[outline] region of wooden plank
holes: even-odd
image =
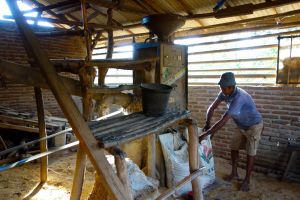
[[[94,135],[97,137],[99,137],[107,135],[114,135],[119,132],[123,132],[118,134],[125,136],[127,135],[127,134],[137,130],[140,130],[148,126],[153,124],[153,118],[149,117],[146,117],[141,119],[139,118],[132,119],[125,121],[124,122],[124,123],[116,125],[111,128],[105,128],[101,131],[94,131]]]
[[[190,73],[197,72],[214,72],[231,71],[271,71],[276,70],[276,67],[272,67],[260,68],[248,68],[244,67],[242,68],[221,68],[213,69],[215,68],[210,69],[198,70],[191,70],[187,71],[189,72],[189,75],[191,75]]]
[[[51,59],[51,61],[55,66],[60,65],[68,66],[70,68],[79,68],[83,66],[89,66],[94,67],[92,66],[97,66],[105,68],[118,68],[122,67],[131,66],[137,65],[150,63],[155,62],[160,58],[157,57],[152,57],[154,58],[149,58],[137,60],[129,59],[104,59],[106,60],[100,59],[94,59],[90,61],[85,61],[81,59]],[[144,67],[147,68],[147,66]]]
[[[261,49],[270,48],[277,48],[277,45],[273,44],[271,45],[264,45],[256,46],[246,47],[238,48],[222,49],[218,49],[206,51],[202,51],[190,53],[187,54],[189,55],[195,55],[210,54],[217,53],[232,52],[236,51],[251,50]]]
[[[43,77],[42,72],[41,74],[40,70],[28,67],[14,63],[6,61],[0,59],[0,74],[5,75],[3,76],[9,80],[19,83],[31,86],[40,87],[40,88],[49,89],[48,83],[47,82]],[[61,81],[68,92],[69,93],[73,95],[81,96],[80,84],[79,81],[73,79],[60,76],[58,77]]]
[[[157,121],[150,126],[147,126],[147,128],[136,130],[138,131],[131,132],[124,135],[124,133],[116,133],[112,135],[107,135],[99,137],[95,136],[99,141],[99,145],[105,148],[108,148],[126,142],[132,141],[143,137],[150,134],[150,133],[154,133],[171,125],[189,116],[188,112],[187,114],[182,115],[175,118],[165,118],[162,120]]]
[[[141,115],[141,113],[133,113],[133,114],[121,116],[119,117],[115,117],[111,119],[103,120],[95,122],[96,121],[92,121],[90,127],[93,131],[94,132],[96,131],[93,129],[99,128],[106,127],[111,124],[118,122],[125,121],[123,120],[128,120],[128,119],[136,117],[137,115]]]
[[[238,78],[275,78],[276,76],[275,72],[272,74],[244,74],[246,75],[242,74],[236,74],[235,77]],[[220,78],[220,76],[218,75],[189,75],[189,79],[211,79]]]
[[[265,49],[272,48],[276,48],[279,46],[276,44],[272,44],[270,45],[266,45],[254,46],[238,48],[224,49],[218,49],[207,51],[201,51],[189,53],[188,55],[198,55],[207,54],[220,53],[224,53],[238,51],[248,50]],[[289,45],[282,45],[281,48],[288,48],[291,46]],[[293,47],[300,46],[300,44],[293,44]]]
[[[96,5],[100,7],[104,7],[110,9],[114,8],[115,9],[119,11],[126,12],[131,12],[137,14],[150,14],[145,10],[138,9],[136,8],[131,6],[125,5],[119,5],[120,2],[112,2],[100,0],[88,0],[88,2],[92,5]]]
[[[140,86],[138,85],[120,85],[117,87],[108,87],[98,86],[94,86],[90,88],[88,88],[87,92],[92,95],[95,94],[107,94],[120,93],[122,91],[127,90],[131,90],[140,88]]]
[[[114,128],[117,129],[119,126],[121,130],[124,126],[131,124],[132,124],[138,121],[145,120],[145,119],[148,120],[145,116],[142,115],[137,118],[130,118],[126,120],[121,121],[117,121],[117,122],[112,124],[112,123],[105,126],[101,126],[97,128],[93,129],[94,135],[97,136],[103,135],[102,132],[105,132],[103,131],[107,130],[111,131],[113,127]]]
[[[244,85],[245,86],[273,86],[276,84],[274,83],[239,83],[236,85],[240,86]],[[209,83],[203,82],[205,83],[197,82],[188,82],[189,87],[198,86],[217,86],[217,81],[214,83]]]
[[[72,200],[80,200],[85,175],[86,165],[87,156],[82,145],[79,145],[77,152],[76,164],[71,193],[70,198]],[[87,68],[81,68],[78,73],[80,78],[83,97],[82,99],[83,115],[86,122],[90,121],[92,113],[92,101],[91,96],[86,92],[88,87],[90,87],[94,84],[92,83],[94,78],[88,72]],[[81,5],[82,19],[84,30],[84,35],[87,55],[86,56],[86,60],[91,60],[91,36],[89,30],[87,18],[87,7],[86,0],[81,0]]]
[[[81,30],[61,30],[59,31],[53,31],[47,32],[43,31],[39,32],[35,32],[35,35],[41,37],[47,37],[64,36],[83,36],[83,31]]]
[[[130,180],[128,176],[128,173],[127,164],[124,156],[118,155],[114,155],[115,161],[115,163],[117,174],[124,186],[127,194],[129,194],[130,199],[133,199],[131,188]]]
[[[156,136],[155,134],[151,134],[147,136],[147,176],[149,176],[155,179],[156,177],[155,172],[156,174]]]
[[[188,176],[183,179],[174,186],[170,188],[163,192],[160,196],[155,199],[157,200],[164,200],[171,196],[172,195],[179,189],[196,178],[200,176],[202,172],[205,168],[203,167],[193,172]]]
[[[55,24],[62,24],[71,25],[80,26],[83,24],[79,21],[72,21],[64,19],[57,19],[42,17],[41,18],[40,16],[39,21],[43,22],[47,22]],[[90,23],[89,22],[89,26],[94,28],[98,28],[110,30],[117,30],[122,29],[122,28],[116,25],[114,25],[108,26],[104,24]],[[26,16],[25,18],[26,20],[30,20],[34,21],[36,18],[37,17],[32,17]],[[13,19],[13,17],[8,15],[7,15],[2,16],[6,19]]]
[[[207,64],[222,63],[239,62],[243,62],[258,61],[275,60],[278,58],[274,57],[264,57],[262,58],[257,58],[241,59],[225,60],[216,60],[210,61],[212,60],[200,61],[191,61],[187,63],[189,64]]]
[[[37,108],[38,119],[39,133],[40,138],[47,137],[46,127],[44,110],[44,106],[42,92],[40,88],[35,87],[34,90]],[[47,181],[48,173],[48,157],[46,156],[41,158],[40,169],[40,183],[44,183]],[[47,151],[47,140],[44,140],[40,141],[40,152],[43,153]]]
[[[236,74],[235,77],[238,78],[275,78],[276,76],[276,74]],[[189,79],[211,79],[220,78],[220,75],[190,75],[189,73]]]
[[[80,141],[89,157],[93,165],[99,176],[103,179],[104,185],[108,191],[110,191],[114,198],[122,200],[129,199],[127,194],[125,192],[124,187],[114,172],[106,159],[105,154],[103,149],[99,150],[98,143],[93,136],[91,131],[77,108],[70,95],[61,81],[56,73],[56,72],[48,57],[42,49],[39,44],[38,40],[30,29],[24,18],[21,14],[17,6],[16,1],[6,0],[7,3],[14,17],[21,34],[21,36],[25,44],[28,45],[26,49],[31,51],[36,63],[41,69],[42,73],[45,77],[49,85],[63,112],[67,118],[77,137]]]
[[[87,155],[84,151],[83,147],[80,144],[77,150],[76,163],[76,164],[73,180],[71,193],[70,196],[70,200],[79,200],[81,196],[85,173],[86,167]]]
[[[288,23],[281,24],[267,25],[261,26],[257,26],[246,28],[237,29],[233,30],[223,31],[214,32],[197,34],[193,34],[193,31],[179,31],[175,33],[175,35],[174,39],[184,39],[192,36],[195,37],[199,36],[200,37],[204,37],[220,35],[224,35],[228,34],[245,32],[252,31],[262,30],[266,30],[271,29],[276,27],[277,29],[289,27],[295,27],[299,26],[300,22],[290,22]],[[147,36],[150,34],[147,32],[145,33],[140,33],[134,34],[122,35],[114,37],[115,40],[125,39],[127,38]],[[106,39],[101,39],[98,41],[103,41]],[[185,36],[178,36],[179,35],[180,35],[181,34]],[[125,28],[126,28],[126,26],[122,26]]]
[[[10,116],[0,115],[0,121],[5,122],[3,123],[8,123],[13,124],[27,126],[38,126],[38,121],[27,119],[19,118]],[[51,123],[47,122],[46,125],[47,128],[57,128],[61,127],[60,125],[53,123]]]
[[[32,156],[31,157],[20,160],[14,163],[9,164],[4,166],[0,166],[0,172],[3,171],[16,167],[20,166],[27,163],[38,159],[52,154],[69,148],[76,146],[79,144],[79,141],[75,141],[77,142],[70,143],[68,144],[57,148],[51,149],[49,151]]]
[[[74,1],[72,0],[68,0],[66,1],[65,1],[49,5],[45,6],[41,6],[36,8],[34,8],[30,10],[25,11],[21,12],[24,14],[27,13],[38,12],[45,11],[61,7],[72,4],[74,4]]]
[[[197,123],[193,120],[186,120],[188,123],[188,127],[189,141],[188,145],[189,157],[189,166],[191,175],[194,171],[196,171],[200,169],[199,153],[198,151],[199,141],[198,136],[199,138]],[[193,195],[193,199],[196,200],[202,200],[204,199],[200,182],[200,177],[196,177],[192,182]]]
[[[22,131],[34,133],[39,133],[39,132],[38,128],[33,128],[22,126],[15,125],[4,123],[0,123],[0,128],[8,129],[12,129]]]
[[[72,129],[70,128],[62,131],[60,131],[58,132],[49,136],[40,138],[29,142],[23,143],[25,144],[18,145],[13,147],[0,152],[0,156],[5,155],[9,153],[25,147],[31,145],[35,144],[41,141],[49,139],[55,137],[64,133],[72,131]]]
[[[279,33],[275,33],[262,35],[257,35],[249,37],[243,38],[238,38],[225,40],[221,40],[209,42],[201,42],[187,45],[190,47],[197,46],[211,45],[216,44],[221,44],[234,42],[250,40],[255,39],[265,38],[272,37],[277,37],[279,35],[283,35],[296,34],[300,33],[300,31],[298,30],[294,31],[288,31]],[[125,44],[127,45],[120,44],[122,45],[115,45],[115,49],[117,47],[127,46],[131,44]],[[104,46],[102,47],[94,48],[97,49],[105,49],[108,47]],[[299,12],[300,14],[300,11]]]

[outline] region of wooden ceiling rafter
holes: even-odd
[[[46,13],[55,18],[63,20],[67,20],[71,19],[75,21],[79,21],[77,20],[79,19],[70,14],[62,15],[64,14],[57,14],[53,11],[52,10],[48,10],[44,12],[46,12]],[[45,5],[41,3],[37,0],[28,0],[30,1],[35,5],[38,7],[44,7]]]
[[[193,15],[195,14],[191,11],[190,10],[189,6],[184,2],[181,0],[176,0],[181,6],[184,10],[185,14],[186,12],[188,16]],[[194,19],[194,21],[198,23],[202,28],[203,24],[200,19]]]
[[[74,4],[72,5],[71,5],[67,7],[62,8],[55,11],[57,14],[67,14],[72,13],[78,11],[82,10],[81,9],[81,8],[80,4]]]
[[[82,22],[80,21],[74,21],[64,20],[49,18],[42,17],[38,20],[48,22],[56,24],[64,24],[69,25],[82,26]],[[116,25],[110,26],[103,24],[89,23],[89,26],[93,28],[109,29],[113,29],[118,30],[123,28]],[[27,20],[34,20],[37,18],[35,17],[31,17],[25,16],[27,17],[23,17]],[[8,16],[3,16],[8,19],[12,19],[14,17]]]
[[[71,4],[78,3],[71,0],[66,0],[68,1],[65,1],[53,4],[47,5],[39,6],[30,10],[24,11],[23,12],[23,13],[27,13],[36,12],[46,11],[59,8],[66,6],[73,5]]]
[[[255,4],[247,4],[247,6],[243,5],[231,7],[226,8],[221,10],[217,13],[212,12],[210,13],[205,13],[189,15],[185,16],[187,19],[200,19],[211,18],[224,17],[225,19],[225,14],[230,15],[233,11],[234,10],[238,10],[243,7],[243,10],[247,10],[252,9],[250,10],[256,11],[277,7],[283,6],[291,4],[300,2],[300,0],[279,0],[277,1],[273,1]],[[140,22],[131,22],[133,23],[128,23],[125,25],[123,25],[125,29],[132,28],[140,27],[142,26]],[[248,10],[247,13],[240,12],[238,11],[236,12],[235,13],[235,17],[240,16],[247,14],[250,14]]]
[[[148,12],[144,10],[138,9],[134,7],[126,5],[124,5],[124,0],[115,1],[117,2],[115,3],[111,3],[106,1],[98,0],[89,0],[88,3],[102,7],[108,8],[112,8],[112,9],[124,12],[128,12],[138,14],[149,14]]]
[[[145,3],[140,1],[140,0],[131,0],[142,9],[144,9],[148,11],[149,13],[153,12],[153,11],[150,7],[150,10],[149,7],[144,4]],[[158,13],[156,12],[154,10],[154,13]]]

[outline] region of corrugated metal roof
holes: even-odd
[[[113,12],[113,19],[119,23],[123,24],[139,23],[143,16],[148,14],[163,13],[174,13],[187,16],[188,15],[206,13],[211,13],[218,0],[146,0],[124,0],[123,6],[129,7],[127,10],[115,8]],[[288,5],[256,11],[250,15],[246,15],[216,19],[217,18],[207,18],[187,20],[185,25],[179,30],[189,30],[189,29],[203,26],[207,26],[224,23],[246,19],[248,19],[284,13],[296,10],[300,10],[300,0],[299,2]],[[265,3],[265,0],[228,0],[222,8],[233,7],[252,3],[253,4]],[[141,26],[127,29],[128,30],[120,30],[114,31],[116,36],[132,34],[146,33],[148,30]],[[105,15],[108,8],[98,7],[98,8],[103,14],[93,18],[90,22],[101,24],[106,24],[107,19]],[[57,0],[38,0],[41,4],[48,5],[63,1]],[[79,20],[81,20],[81,11],[77,11],[69,14],[75,17]],[[91,7],[87,11],[88,15],[92,15],[96,10]],[[139,11],[141,12],[136,12],[130,11],[130,9]],[[276,1],[280,3],[280,0]],[[269,2],[275,2],[274,0]],[[89,2],[93,2],[88,0],[87,0]]]

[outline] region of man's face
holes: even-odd
[[[229,86],[227,87],[221,87],[222,93],[226,95],[226,96],[230,96],[234,91],[235,87],[233,86]]]

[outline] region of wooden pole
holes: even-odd
[[[152,135],[147,136],[147,175],[153,178],[155,178],[156,166],[156,135],[154,134],[150,134]]]
[[[188,146],[189,156],[189,160],[190,172],[191,174],[196,171],[199,170],[200,166],[198,150],[198,144],[199,146],[198,137],[198,132],[197,125],[195,121],[190,119],[191,120],[187,120],[188,124],[189,142]],[[202,189],[200,183],[200,178],[198,177],[192,181],[193,197],[194,200],[203,200],[204,198],[203,199]]]
[[[176,190],[180,189],[182,187],[186,184],[198,177],[200,176],[203,169],[199,169],[195,171],[188,176],[183,179],[176,185],[171,188],[170,188],[164,192],[158,197],[157,196],[156,200],[164,200],[168,198],[170,196],[176,192]]]
[[[112,58],[113,50],[114,41],[113,36],[113,30],[107,30],[108,36],[108,43],[106,59],[110,59]],[[104,85],[105,77],[107,73],[108,69],[103,69],[99,67],[98,68],[98,85]],[[113,16],[113,12],[112,8],[109,8],[107,11],[107,24],[108,26],[112,25]]]
[[[107,160],[105,156],[104,149],[99,149],[98,142],[93,135],[93,134],[82,116],[77,108],[70,95],[67,93],[65,88],[58,76],[55,70],[48,57],[40,46],[38,40],[24,19],[17,6],[16,1],[7,0],[6,2],[10,9],[15,19],[15,21],[20,31],[21,36],[24,41],[24,44],[28,46],[34,56],[37,66],[39,66],[49,85],[62,110],[68,120],[76,135],[89,157],[98,174],[103,180],[105,184],[104,185],[108,191],[110,191],[113,197],[121,200],[125,199],[129,199],[128,194],[126,194],[124,187],[114,172]]]
[[[124,186],[127,193],[129,194],[131,200],[132,199],[133,199],[131,188],[130,179],[129,181],[128,172],[126,161],[125,159],[126,155],[125,153],[117,153],[119,154],[114,154],[116,170],[117,170],[117,174]],[[119,150],[117,151],[121,152],[123,151]]]
[[[43,101],[42,92],[40,88],[35,87],[34,89],[36,101],[38,118],[38,124],[39,128],[40,138],[47,137],[45,119],[44,110],[44,106]],[[46,156],[41,158],[40,173],[40,181],[41,183],[45,183],[47,181],[48,169],[48,156]],[[40,152],[42,153],[47,152],[47,140],[44,140],[40,141]]]
[[[80,200],[85,173],[87,157],[81,144],[80,143],[77,153],[76,165],[73,182],[71,194],[70,199],[73,200]],[[89,76],[87,68],[81,68],[79,72],[80,81],[81,83],[81,87],[83,95],[82,99],[83,111],[83,116],[86,122],[91,120],[92,106],[92,99],[90,95],[88,95],[87,91],[87,87],[91,87],[93,84],[94,77],[93,76]],[[81,0],[81,4],[82,18],[84,30],[84,34],[86,46],[87,55],[86,57],[86,61],[90,61],[91,59],[92,51],[91,53],[91,48],[90,33],[88,29],[86,9],[86,0]]]

